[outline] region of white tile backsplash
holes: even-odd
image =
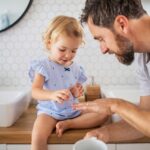
[[[5,86],[24,87],[30,86],[30,82],[28,76],[28,70],[29,64],[32,59],[40,56],[44,56],[44,51],[43,53],[44,47],[42,41],[42,34],[47,26],[50,19],[57,15],[70,15],[79,18],[82,9],[84,4],[85,0],[34,0],[30,8],[24,17],[14,26],[8,30],[4,32],[0,33],[0,87]],[[84,30],[86,35],[85,40],[86,38],[86,44],[78,50],[78,55],[77,53],[76,61],[81,63],[85,69],[88,76],[94,75],[96,82],[102,85],[137,85],[134,72],[134,64],[128,67],[123,65],[119,63],[114,56],[106,55],[101,54],[98,43],[94,41],[88,29],[85,26]],[[149,9],[150,4],[146,2],[146,8]]]

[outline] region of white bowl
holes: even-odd
[[[17,120],[28,107],[31,100],[31,94],[30,90],[21,91],[17,90],[1,90],[0,93],[0,127],[8,127],[10,126],[17,121]]]

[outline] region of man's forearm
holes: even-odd
[[[112,112],[114,112],[120,115],[124,120],[137,129],[143,133],[148,136],[150,136],[150,113],[149,111],[145,111],[139,108],[135,105],[131,103],[124,101],[116,101],[116,104],[112,105],[111,108]]]

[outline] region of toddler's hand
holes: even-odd
[[[55,91],[52,93],[51,98],[52,99],[58,102],[59,103],[63,103],[64,101],[69,99],[70,95],[70,90],[66,89],[62,89],[64,90]]]
[[[76,83],[73,87],[70,88],[70,90],[73,96],[75,97],[79,97],[83,95],[83,87],[80,83]]]

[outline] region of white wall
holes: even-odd
[[[29,86],[30,82],[28,76],[28,71],[29,63],[32,59],[40,56],[44,56],[43,50],[44,48],[42,41],[42,34],[50,19],[57,15],[70,15],[79,18],[82,9],[84,4],[85,0],[33,0],[32,6],[22,20],[17,24],[15,26],[4,32],[0,33],[0,86],[5,87],[9,86],[20,87]],[[76,57],[76,61],[81,63],[85,69],[88,75],[94,75],[96,81],[102,85],[137,85],[134,73],[134,63],[132,66],[128,67],[118,63],[118,62],[114,56],[104,55],[101,54],[98,43],[95,42],[91,36],[87,28],[84,28],[86,35],[86,45],[82,48],[80,48],[78,52],[78,56]]]

